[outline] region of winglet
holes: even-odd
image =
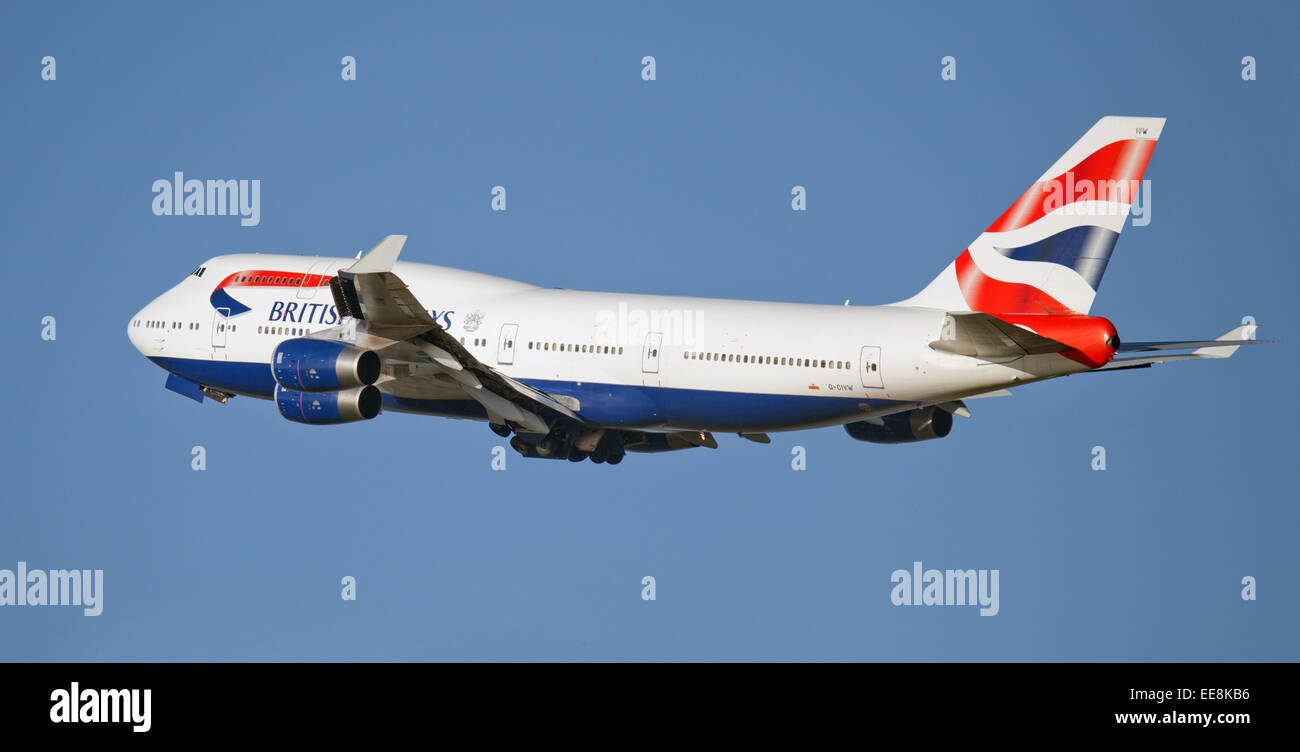
[[[362,256],[345,271],[356,274],[382,272],[390,271],[397,259],[407,239],[407,235],[389,235],[369,251]]]
[[[1228,342],[1233,341],[1239,342],[1253,340],[1257,325],[1243,325],[1235,328],[1216,339],[1216,341]],[[1192,354],[1200,357],[1211,358],[1226,358],[1232,356],[1238,348],[1238,344],[1231,346],[1203,347],[1193,350]]]

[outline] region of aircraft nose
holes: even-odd
[[[151,316],[154,309],[153,302],[143,308],[127,323],[127,335],[132,344],[138,351],[147,356],[156,354],[152,351],[157,350],[157,340],[160,334],[152,328],[155,324]]]
[[[133,346],[143,353],[142,340],[140,332],[140,328],[145,317],[145,309],[141,309],[128,323],[127,330],[127,335]]]

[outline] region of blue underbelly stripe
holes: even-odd
[[[854,417],[866,402],[877,408],[894,402],[853,396],[784,395],[534,379],[521,379],[525,384],[549,393],[578,399],[582,418],[601,425],[630,428],[660,425],[684,427],[704,426],[714,430],[774,430],[784,427]],[[249,396],[272,398],[275,384],[269,364],[180,358],[154,357],[149,359],[167,370],[204,385]],[[481,404],[473,400],[430,400],[383,395],[384,408],[395,411],[469,418],[487,419]]]

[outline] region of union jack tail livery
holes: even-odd
[[[1138,195],[1145,170],[1165,122],[1165,118],[1104,116],[920,293],[898,305],[993,314],[1087,314],[1121,230]]]

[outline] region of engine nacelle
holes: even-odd
[[[380,360],[376,353],[342,343],[306,338],[284,340],[275,350],[272,357],[272,370],[275,381],[285,389],[306,392],[326,392],[342,390],[374,384],[380,373]]]
[[[952,414],[936,406],[930,406],[881,417],[884,426],[862,421],[846,424],[845,429],[851,437],[861,441],[886,444],[914,442],[944,437],[950,433],[953,422]]]
[[[328,392],[303,392],[276,386],[275,401],[282,416],[293,421],[308,424],[322,425],[344,423],[371,419],[377,416],[381,410],[382,394],[373,384],[340,391]]]

